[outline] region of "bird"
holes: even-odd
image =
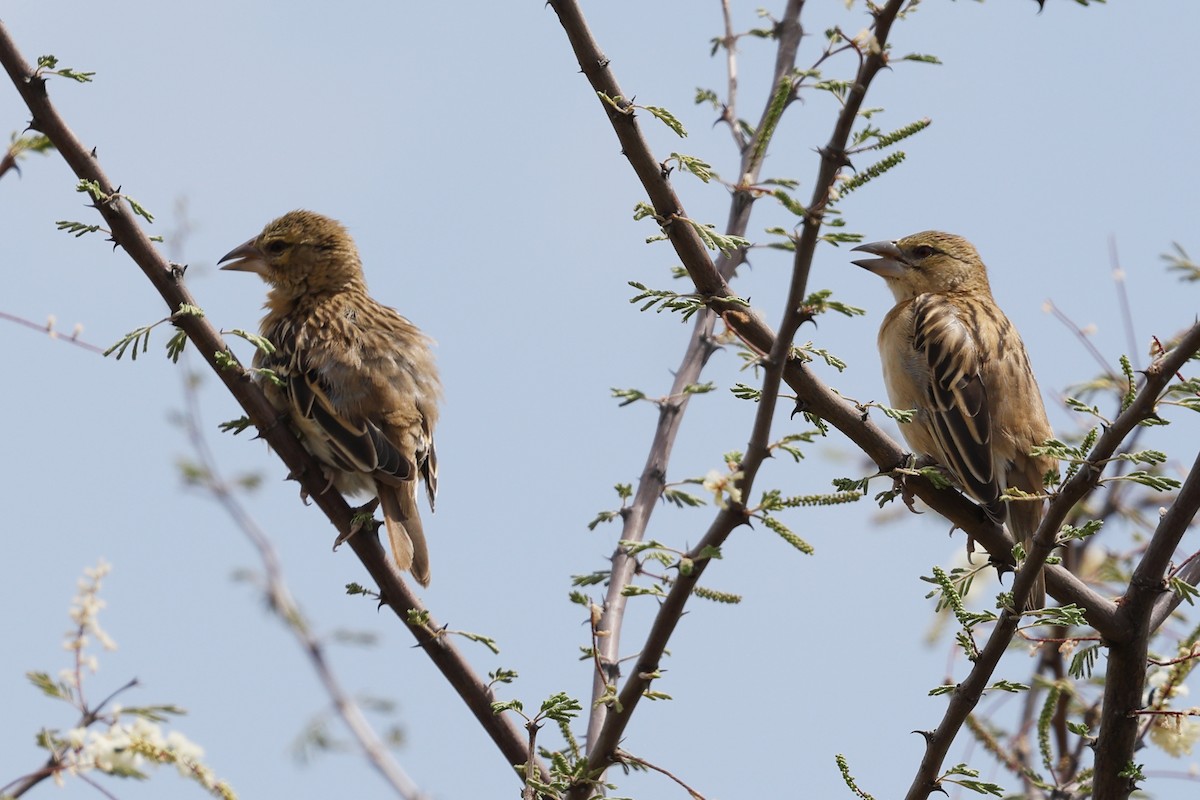
[[[912,421],[899,427],[910,448],[944,467],[967,495],[979,503],[990,520],[1007,525],[1015,540],[1023,543],[1027,554],[1044,512],[1045,482],[1057,466],[1054,457],[1031,453],[1053,435],[1029,357],[1018,332],[993,299],[986,268],[975,247],[963,237],[938,231],[923,231],[898,240],[869,243],[853,248],[878,257],[851,262],[885,279],[897,302],[883,320],[877,339],[890,404],[897,409],[916,409]],[[1041,609],[1045,604],[1045,573],[1039,572],[1025,610]],[[1010,487],[1038,498],[1001,500]]]
[[[426,587],[430,581],[429,553],[417,505],[417,482],[423,481],[431,512],[435,504],[438,468],[433,436],[442,389],[432,350],[433,341],[405,317],[369,296],[358,249],[345,227],[336,220],[311,211],[294,210],[268,223],[259,234],[220,258],[221,269],[257,273],[269,286],[260,333],[275,349],[258,348],[253,360],[261,387],[274,408],[287,414],[305,447],[324,465],[331,486],[346,494],[378,497],[395,563]]]

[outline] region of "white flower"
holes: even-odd
[[[741,491],[735,484],[742,479],[743,475],[741,471],[730,474],[720,472],[716,470],[710,470],[705,477],[702,484],[705,489],[712,492],[714,496],[714,504],[721,509],[725,509],[729,501],[740,503],[742,499]]]
[[[64,741],[73,748],[78,749],[83,747],[85,743],[87,734],[87,729],[82,727],[78,727],[68,730],[64,736]]]
[[[1176,758],[1191,754],[1194,745],[1200,738],[1200,723],[1180,714],[1155,715],[1149,734],[1151,741],[1167,753]]]
[[[144,758],[131,747],[132,739],[124,725],[117,723],[104,732],[91,731],[90,740],[84,751],[98,770],[106,772],[126,772],[139,771]]]
[[[177,731],[171,731],[167,736],[165,741],[166,749],[170,751],[175,755],[177,768],[181,775],[188,778],[192,773],[193,769],[203,758],[204,752],[202,748]]]
[[[881,49],[877,40],[873,33],[869,29],[863,28],[852,40],[860,51],[875,55],[880,53]]]

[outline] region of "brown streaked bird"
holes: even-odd
[[[1057,467],[1053,457],[1030,455],[1031,451],[1053,435],[1025,347],[1017,331],[993,299],[985,267],[973,245],[959,236],[928,230],[896,241],[877,242],[853,248],[878,257],[852,262],[884,278],[898,301],[881,324],[878,340],[887,390],[892,407],[917,410],[912,422],[899,427],[911,448],[945,467],[967,494],[981,504],[990,519],[1002,525],[1006,520],[1015,539],[1023,543],[1027,552],[1044,512],[1044,500],[1000,500],[1008,487],[1032,494],[1044,494],[1044,477]],[[1038,574],[1027,607],[1040,609],[1045,603],[1044,574]]]
[[[395,562],[424,586],[431,580],[428,551],[417,505],[417,482],[422,479],[432,511],[437,489],[437,464],[433,440],[441,387],[427,335],[393,309],[380,304],[368,294],[358,250],[345,228],[334,219],[299,209],[270,222],[259,235],[222,257],[223,269],[258,273],[270,286],[260,333],[276,347],[274,354],[255,352],[254,367],[272,370],[284,383],[260,382],[273,407],[288,414],[306,447],[328,468],[331,483],[345,494],[373,494],[379,498]]]

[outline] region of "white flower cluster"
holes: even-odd
[[[85,655],[83,651],[89,643],[89,636],[94,638],[107,650],[116,650],[116,644],[101,627],[98,620],[99,613],[107,604],[98,596],[102,580],[111,570],[111,565],[101,558],[96,567],[85,568],[83,577],[78,582],[78,592],[74,598],[69,613],[75,627],[66,632],[63,648],[76,654],[77,664],[80,669],[86,668],[95,673],[99,667],[95,655]],[[77,684],[76,674],[67,670],[62,677],[71,685]]]
[[[1200,708],[1181,709],[1178,713],[1158,714],[1153,716],[1149,733],[1150,740],[1168,754],[1176,758],[1191,754],[1194,746],[1200,739],[1200,723],[1193,718],[1200,713]],[[1171,670],[1162,669],[1151,673],[1147,680],[1148,687],[1152,689],[1164,700],[1185,697],[1190,693],[1187,685],[1177,684],[1168,688],[1167,684],[1171,676]]]
[[[68,749],[61,757],[62,769],[55,775],[60,784],[64,773],[73,775],[94,770],[122,777],[141,777],[148,766],[173,763],[183,777],[195,780],[207,789],[220,796],[232,796],[227,787],[219,783],[209,768],[202,764],[203,749],[176,730],[165,733],[159,725],[141,717],[135,717],[129,722],[120,721],[120,708],[113,711],[116,720],[105,730],[78,727],[67,732],[63,740]]]

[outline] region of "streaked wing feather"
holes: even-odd
[[[437,488],[437,481],[438,475],[436,451],[432,440],[430,438],[426,457],[421,463],[420,469],[422,478],[424,479],[427,496],[431,511],[434,511]]]
[[[991,439],[992,424],[986,387],[981,376],[980,353],[971,332],[952,303],[932,294],[919,299],[914,307],[914,347],[925,355],[930,371],[929,399],[933,432],[941,448],[948,467],[969,494],[987,507],[989,515],[998,520],[1004,517],[1004,505],[998,501],[1000,488],[995,469]]]
[[[311,371],[299,373],[294,372],[287,385],[294,413],[315,423],[326,436],[332,455],[343,463],[336,465],[342,468],[373,474],[381,478],[389,477],[396,481],[412,480],[414,473],[414,466],[386,437],[376,425],[365,419],[352,420],[338,413],[317,376]]]

